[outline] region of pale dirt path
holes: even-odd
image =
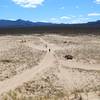
[[[59,61],[59,59],[56,59],[58,58],[54,56],[54,49],[55,51],[54,46],[56,49],[56,45],[54,45],[50,44],[41,38],[40,39],[42,43],[43,41],[44,45],[47,45],[47,49],[46,47],[42,48],[39,49],[44,50],[48,51],[47,52],[44,58],[40,63],[39,65],[34,67],[35,68],[29,69],[25,71],[21,74],[17,75],[10,79],[4,81],[0,83],[0,94],[5,93],[3,92],[8,92],[9,90],[13,90],[19,86],[20,86],[25,82],[30,81],[35,76],[39,73],[47,68],[54,66],[55,66],[55,62],[53,62],[57,60],[59,64],[60,68],[62,66],[62,62]],[[71,61],[68,65],[68,63],[67,61],[66,66],[69,65],[69,67],[71,66],[72,68],[74,64],[75,65],[75,61],[73,64]],[[88,69],[87,66],[83,66],[82,68],[85,69],[91,70],[91,67],[89,64],[88,66],[90,66]],[[79,65],[75,68],[80,68],[79,66],[81,65],[77,64],[76,65]],[[50,53],[49,50],[49,49],[51,49]],[[96,69],[95,67],[94,69]],[[31,46],[32,48],[32,45]]]
[[[73,61],[61,61],[61,64],[65,66],[67,65],[68,67],[73,68],[78,68],[88,70],[97,70],[98,71],[99,70],[100,72],[100,64],[91,64],[79,62]]]
[[[59,66],[63,66],[61,65],[66,66],[72,68],[78,68],[88,70],[100,70],[100,64],[92,64],[84,63],[73,61],[74,60],[68,61],[69,60],[64,61],[60,59],[56,56],[56,60],[58,61],[59,65]],[[44,46],[44,50],[47,49],[52,48],[50,49],[54,52],[56,50],[63,50],[66,48],[58,47],[57,45],[49,43],[43,39],[42,38],[38,38],[40,39],[43,44],[44,42],[44,45],[48,45],[46,49]],[[43,48],[41,48],[39,49],[43,50]],[[38,46],[37,50],[39,48],[39,47]],[[34,46],[36,47],[36,45]],[[32,47],[32,46],[31,45],[31,47]]]
[[[42,71],[49,67],[54,66],[55,56],[54,58],[53,51],[49,52],[48,50],[49,46],[48,46],[46,55],[45,56],[41,63],[37,66],[33,67],[35,68],[29,69],[25,71],[21,74],[17,75],[10,79],[4,81],[0,83],[0,94],[1,94],[10,90],[13,90],[24,83],[25,82],[29,81],[35,76]],[[52,49],[51,47],[50,49]]]

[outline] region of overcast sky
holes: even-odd
[[[95,21],[100,19],[100,0],[0,0],[0,19],[6,19],[15,20],[19,19],[28,20],[35,22],[46,22],[63,23],[81,23],[91,21]]]

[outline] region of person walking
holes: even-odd
[[[49,48],[49,53],[51,51]]]

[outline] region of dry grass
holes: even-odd
[[[63,57],[66,55],[72,55],[74,59],[74,60],[86,63],[96,63],[100,64],[100,46],[88,45],[83,45],[82,47],[82,45],[79,47],[75,46],[77,47],[73,46],[75,47],[66,48],[65,50],[59,50],[55,51],[57,56],[61,59],[63,60],[67,60]]]
[[[55,61],[58,63],[54,65],[56,66],[51,66],[51,67],[44,70],[31,80],[16,88],[16,89],[3,94],[0,96],[0,100],[100,100],[100,71],[94,70],[88,70],[77,68],[72,68],[69,66],[68,65],[64,66],[59,64],[59,61]],[[55,52],[57,57],[61,60],[68,61],[63,57],[66,55],[72,55],[74,59],[74,61],[79,62],[88,63],[89,65],[94,64],[100,64],[100,37],[92,36],[76,36],[72,37],[70,36],[66,37],[60,36],[45,36],[41,38],[43,38],[50,43],[54,44],[60,47],[64,47],[64,49],[62,50],[56,50]],[[20,47],[12,49],[7,50],[9,51],[4,51],[5,54],[0,55],[0,64],[2,64],[1,72],[4,72],[5,70],[10,71],[19,67],[20,64],[24,64],[28,65],[25,68],[25,69],[30,68],[37,64],[37,62],[39,62],[44,53],[44,51],[35,51],[30,49],[33,49],[26,46],[21,46]],[[33,40],[28,41],[26,37],[24,43],[22,39],[21,44],[22,45],[26,42],[30,42]],[[22,65],[20,69],[18,72],[23,71]],[[38,44],[37,41],[36,44],[40,45],[42,43]],[[14,66],[14,68],[10,67],[13,66]],[[35,42],[31,42],[33,43],[35,43]],[[40,56],[38,55],[41,55],[41,58]],[[7,66],[4,65],[6,64]],[[13,73],[12,76],[14,75]]]
[[[10,100],[23,100],[23,97],[26,100],[92,100],[92,96],[96,97],[94,98],[99,98],[98,100],[100,99],[99,93],[100,95],[100,72],[90,70],[90,71],[75,68],[71,69],[73,68],[63,67],[62,65],[62,68],[59,73],[59,68],[55,67],[51,67],[50,69],[46,70],[32,80],[23,84],[23,85],[14,90],[4,94],[1,96],[2,100],[6,100],[4,99],[6,96],[7,100],[9,100],[9,98],[13,98]],[[18,99],[12,99],[16,97]],[[64,74],[64,75],[62,74],[63,72]]]
[[[0,81],[2,81],[9,78],[13,77],[13,76],[22,72],[27,69],[31,68],[39,64],[40,60],[42,59],[45,54],[45,53],[44,51],[36,50],[34,48],[34,50],[26,46],[20,45],[15,48],[10,49],[6,51],[3,51],[1,55],[0,53]]]
[[[64,49],[62,50],[57,50],[55,51],[57,56],[61,59],[64,60],[65,60],[64,57],[66,55],[71,55],[75,58],[73,59],[80,62],[89,63],[93,63],[98,64],[96,63],[100,64],[100,41],[99,37],[94,37],[90,36],[89,38],[89,36],[79,37],[76,36],[76,37],[63,38],[67,41],[70,41],[70,43],[68,42],[64,44],[63,42],[63,45]],[[59,45],[59,42],[58,43]]]

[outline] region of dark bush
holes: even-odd
[[[64,58],[68,60],[72,60],[73,58],[73,56],[71,55],[65,55]]]

